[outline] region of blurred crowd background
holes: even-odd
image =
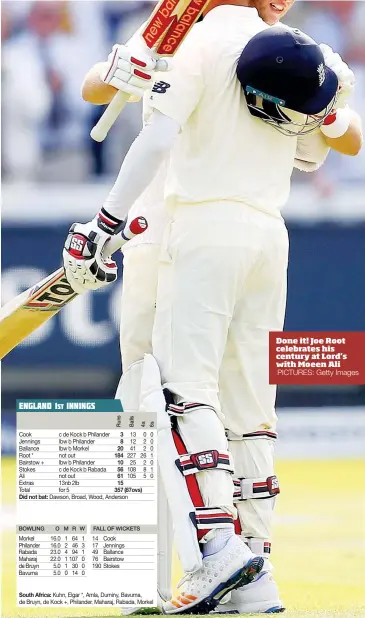
[[[6,302],[59,266],[62,246],[69,226],[73,221],[86,221],[94,215],[107,195],[126,151],[142,125],[140,104],[129,104],[103,144],[95,144],[88,133],[104,109],[83,102],[79,88],[87,71],[94,63],[106,59],[114,42],[125,42],[151,12],[154,2],[125,0],[3,0],[2,7],[2,301]],[[294,172],[293,190],[285,213],[291,238],[288,304],[286,330],[365,330],[365,150],[357,157],[342,157],[332,152],[322,169],[313,174]],[[3,363],[2,384],[3,407],[10,423],[14,421],[14,398],[23,396],[80,397],[113,397],[120,373],[118,342],[118,310],[120,302],[120,283],[100,292],[79,298],[8,356]],[[358,0],[331,1],[297,0],[284,21],[290,25],[301,28],[317,41],[329,44],[350,64],[357,76],[353,106],[365,120],[365,2]],[[306,388],[279,389],[278,406],[365,405],[364,387]]]
[[[133,106],[120,122],[105,145],[95,145],[88,137],[90,128],[100,113],[100,109],[81,101],[80,86],[88,69],[93,63],[106,59],[114,42],[125,42],[150,13],[153,2],[141,0],[51,0],[47,1],[3,0],[2,8],[3,153],[3,175],[6,180],[20,182],[27,180],[76,182],[115,173],[119,166],[121,157],[128,147],[140,122],[138,106]],[[285,19],[288,24],[300,28],[319,42],[327,42],[354,68],[357,84],[354,105],[365,119],[365,3],[357,0],[313,1],[298,0]],[[364,154],[354,162],[332,156],[326,168],[326,178],[316,178],[319,193],[325,193],[340,180],[361,180],[365,161]]]
[[[10,181],[22,181],[28,180],[74,182],[83,181],[115,172],[121,157],[135,134],[136,124],[139,120],[139,110],[131,109],[108,142],[108,147],[96,146],[89,137],[89,131],[101,112],[100,108],[85,103],[81,97],[81,84],[88,69],[95,63],[107,59],[113,43],[126,41],[146,18],[151,10],[152,2],[136,1],[60,0],[5,0],[2,4],[2,15],[3,59],[2,66],[3,88],[3,176]]]

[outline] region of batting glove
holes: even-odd
[[[339,54],[334,52],[330,46],[323,44],[320,44],[320,48],[323,54],[326,66],[333,70],[337,77],[339,87],[337,100],[333,109],[345,108],[353,92],[355,84],[355,75],[348,65],[344,62]]]
[[[92,221],[85,224],[75,223],[71,226],[63,250],[63,264],[67,280],[76,293],[82,294],[89,290],[96,290],[113,282],[117,279],[118,269],[116,262],[111,258],[107,245],[112,236],[117,235],[122,238],[119,247],[136,235],[141,233],[147,229],[147,222],[143,217],[139,217],[127,225],[122,221],[110,215],[103,208]]]
[[[110,85],[117,89],[132,95],[134,101],[142,98],[145,91],[151,89],[153,85],[155,72],[163,72],[169,70],[169,66],[167,61],[163,59],[156,60],[144,52],[134,50],[124,45],[114,45],[111,53],[109,54],[106,69],[103,70],[100,76],[103,82]]]

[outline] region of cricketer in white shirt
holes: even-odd
[[[268,384],[268,331],[282,329],[285,311],[288,250],[287,232],[280,211],[288,197],[293,166],[310,172],[322,164],[329,150],[320,133],[289,138],[250,114],[235,72],[236,63],[246,43],[256,34],[268,27],[253,8],[228,5],[215,8],[191,32],[176,55],[172,71],[158,79],[148,101],[146,126],[129,151],[117,180],[104,205],[106,212],[120,220],[135,201],[131,214],[146,214],[151,223],[149,232],[126,245],[121,336],[122,357],[125,369],[151,350],[158,362],[164,387],[174,393],[177,403],[198,402],[204,410],[196,409],[177,418],[179,429],[189,453],[215,450],[228,451],[233,455],[235,476],[241,479],[237,506],[242,532],[252,551],[267,557],[274,500],[256,500],[254,484],[264,485],[269,495],[268,478],[274,478],[273,444],[276,437],[275,386]],[[233,513],[231,477],[223,470],[207,470],[196,475],[205,506]],[[168,167],[166,184],[163,179],[164,167]]]
[[[145,118],[152,108],[175,120],[183,129],[172,149],[170,162],[166,160],[150,185],[132,207],[129,216],[145,215],[150,222],[150,230],[125,245],[121,326],[121,349],[124,368],[152,352],[152,332],[154,323],[153,350],[162,370],[164,385],[185,400],[206,403],[223,412],[225,428],[229,430],[229,447],[235,462],[235,476],[265,479],[273,475],[273,443],[276,436],[275,387],[268,382],[268,331],[282,329],[285,310],[288,245],[287,232],[279,211],[288,198],[293,167],[312,172],[323,163],[329,151],[320,133],[288,138],[249,114],[235,73],[235,65],[243,46],[253,35],[267,27],[253,8],[225,6],[210,11],[201,24],[196,25],[174,60],[174,67],[155,88],[145,106]],[[272,501],[248,499],[237,503],[243,535],[252,539],[251,546],[256,553],[264,554],[271,532]],[[104,207],[113,213],[114,200],[109,198]],[[221,38],[222,22],[225,28],[225,37]]]

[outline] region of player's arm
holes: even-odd
[[[305,172],[313,172],[320,168],[326,160],[330,150],[330,148],[325,141],[324,136],[321,131],[318,130],[315,132],[299,135],[297,139],[297,146],[294,164],[294,167]]]
[[[152,115],[150,119],[132,145],[124,161],[114,186],[99,213],[89,222],[84,224],[76,223],[71,226],[63,249],[63,263],[66,277],[69,283],[76,292],[80,294],[84,291],[98,289],[116,280],[117,265],[105,254],[109,246],[107,244],[111,236],[119,235],[124,226],[123,219],[137,199],[152,181],[166,155],[169,151],[180,131],[180,125],[174,120],[156,111]]]
[[[167,81],[157,80],[149,96],[149,106],[151,114],[143,129],[131,147],[124,161],[118,177],[103,206],[108,212],[119,219],[123,219],[133,204],[153,179],[163,160],[171,149],[181,129],[197,106],[204,88],[203,69],[203,60],[199,49],[200,43],[196,31],[192,31],[175,56],[171,70],[166,77],[162,75]]]
[[[344,155],[355,156],[360,153],[363,143],[363,136],[361,119],[357,113],[348,107],[337,110],[333,124],[328,124],[323,126],[322,130],[325,143],[332,149]],[[343,134],[337,137],[331,137],[331,131],[340,131],[346,130]],[[325,134],[325,130],[329,131],[329,133]]]
[[[166,115],[156,110],[151,115],[149,119],[127,153],[115,183],[103,205],[102,209],[118,220],[124,219],[132,206],[152,181],[166,156],[170,151],[181,129],[180,123]]]
[[[343,60],[339,54],[333,52],[332,48],[322,43],[320,47],[323,53],[325,64],[334,71],[338,78],[339,90],[339,94],[332,113],[326,118],[321,128],[325,143],[329,147],[344,155],[355,156],[360,152],[363,141],[362,127],[360,117],[348,105],[349,100],[355,87],[355,76],[353,72]]]
[[[348,128],[342,137],[336,138],[331,138],[324,135],[323,130],[298,136],[297,141],[297,148],[295,158],[294,167],[302,171],[309,172],[317,171],[325,161],[329,153],[331,148],[345,155],[357,155],[362,145],[362,140],[361,121],[356,113],[349,109],[350,119],[350,123]]]
[[[132,145],[124,160],[117,179],[103,206],[106,211],[117,221],[122,221],[132,205],[152,181],[157,170],[171,148],[180,131],[198,104],[204,88],[203,63],[198,32],[194,29],[180,47],[174,59],[172,69],[165,78],[165,74],[159,74],[150,95],[149,105],[151,114],[149,119]],[[158,81],[160,77],[169,81]]]
[[[94,65],[86,75],[81,89],[82,97],[85,101],[97,105],[104,105],[109,104],[118,91],[118,89],[104,82],[101,77],[102,74],[106,74],[108,69],[108,63],[104,62],[101,62]]]
[[[63,253],[63,260],[66,276],[72,287],[80,293],[81,289],[96,289],[109,283],[108,266],[105,260],[94,257],[103,255],[103,251],[110,236],[118,233],[125,215],[134,203],[152,181],[163,160],[171,149],[183,125],[195,108],[200,98],[204,83],[201,75],[199,58],[194,43],[195,38],[191,34],[176,56],[169,83],[160,81],[155,84],[151,96],[151,103],[152,112],[150,118],[132,145],[124,160],[116,182],[100,211],[91,222],[84,224],[77,224],[77,230],[71,228]],[[75,255],[73,247],[79,240],[80,233],[84,238],[82,254]],[[77,237],[73,243],[73,235]]]

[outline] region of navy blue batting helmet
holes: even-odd
[[[338,80],[336,74],[325,65],[322,51],[315,41],[299,30],[280,25],[268,28],[254,36],[245,47],[238,62],[237,75],[243,89],[250,112],[268,122],[285,134],[296,135],[310,132],[319,126],[330,112],[335,102],[338,88]],[[303,121],[295,121],[282,108],[307,116]]]

